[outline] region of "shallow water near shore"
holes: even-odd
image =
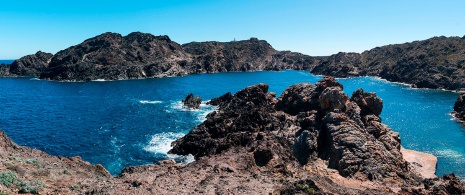
[[[113,174],[117,174],[126,166],[150,164],[163,159],[173,158],[179,161],[189,162],[194,159],[190,156],[166,155],[172,141],[182,136],[202,122],[207,114],[216,108],[203,104],[199,110],[184,109],[180,102],[189,92],[199,96],[205,101],[228,92],[234,93],[247,86],[260,83],[266,83],[270,85],[269,91],[276,92],[278,96],[290,85],[305,82],[315,83],[323,77],[300,71],[265,72],[226,73],[193,75],[182,77],[104,82],[53,82],[27,78],[0,78],[0,129],[4,130],[16,143],[39,149],[54,155],[69,156],[80,156],[88,162],[101,164]],[[404,85],[392,83],[372,77],[338,79],[344,86],[344,91],[350,96],[355,89],[362,88],[368,92],[375,92],[383,99],[384,109],[381,115],[383,122],[395,131],[400,133],[402,144],[405,148],[431,153],[438,157],[437,175],[453,172],[462,179],[465,179],[465,137],[464,127],[449,115],[458,94],[449,91],[412,89]]]

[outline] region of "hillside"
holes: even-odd
[[[437,88],[455,90],[465,88],[465,37],[445,37],[436,37],[421,41],[416,41],[408,43],[389,45],[375,48],[364,52],[360,54],[354,53],[340,53],[331,56],[317,65],[311,72],[315,74],[321,74],[338,77],[359,76],[377,76],[385,79],[389,81],[407,83],[419,88]]]

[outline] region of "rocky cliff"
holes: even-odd
[[[30,55],[25,56],[19,59],[14,61],[11,65],[0,65],[0,76],[18,77],[19,76],[38,77],[41,73],[43,71],[48,67],[48,64],[53,56],[53,54],[38,51],[37,53]]]
[[[461,93],[454,104],[453,110],[452,114],[459,120],[463,122],[465,121],[465,93]]]
[[[174,76],[187,74],[182,67],[189,58],[189,54],[183,51],[180,45],[170,40],[168,36],[154,36],[150,34],[136,32],[125,36],[114,33],[106,33],[84,41],[84,42],[61,51],[54,55],[47,70],[43,71],[40,77],[42,79],[83,81],[101,79],[109,80],[130,79],[153,77]]]
[[[338,53],[327,58],[320,63],[312,71],[312,73],[339,77],[360,76],[378,76],[389,81],[407,83],[419,88],[437,88],[455,90],[465,88],[465,37],[436,37],[421,41],[416,41],[408,43],[389,45],[375,48],[364,52],[360,54],[354,53]]]
[[[171,153],[180,154],[194,154],[196,161],[186,165],[167,160],[151,165],[125,168],[120,175],[111,178],[103,167],[91,165],[82,161],[78,157],[72,158],[55,157],[33,149],[17,146],[1,132],[0,151],[2,157],[0,167],[0,181],[8,181],[0,184],[0,192],[12,194],[29,190],[43,194],[182,194],[191,193],[222,194],[410,194],[458,194],[465,193],[465,185],[452,174],[436,179],[434,175],[434,164],[426,164],[422,161],[406,161],[403,157],[413,154],[402,151],[399,135],[383,124],[379,116],[383,107],[383,101],[373,93],[357,90],[350,97],[342,91],[343,86],[332,78],[326,77],[315,84],[304,83],[291,86],[278,97],[272,92],[268,92],[268,85],[260,84],[248,87],[234,94],[227,94],[215,100],[214,104],[219,105],[218,109],[207,116],[207,120],[194,129],[190,133],[174,142]],[[415,153],[416,158],[430,155]]]
[[[101,79],[110,80],[148,78],[172,76],[180,76],[188,74],[240,71],[275,70],[293,69],[298,70],[308,70],[315,74],[341,77],[364,76],[378,76],[390,81],[407,83],[420,88],[438,88],[455,90],[465,88],[465,37],[436,37],[421,41],[377,47],[362,53],[340,53],[325,57],[314,57],[290,51],[277,51],[266,41],[253,38],[248,40],[227,42],[193,42],[181,45],[173,41],[167,36],[156,36],[145,33],[135,32],[125,36],[115,33],[106,33],[89,39],[75,46],[70,47],[57,53],[51,59],[51,54],[46,54],[41,52],[21,58],[10,66],[0,66],[0,76],[36,76],[40,74],[40,79],[55,80],[84,81]]]
[[[308,69],[314,61],[312,57],[290,52],[279,52],[275,50],[265,41],[253,38],[249,40],[229,42],[196,42],[180,45],[173,41],[167,36],[154,36],[150,34],[136,32],[125,36],[114,33],[106,33],[87,40],[82,43],[63,50],[54,55],[47,69],[40,75],[40,79],[59,80],[84,81],[101,79],[112,80],[180,76],[188,74],[239,71],[251,71],[268,69],[272,70],[291,69]]]

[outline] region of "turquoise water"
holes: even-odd
[[[270,85],[270,90],[279,94],[290,85],[302,82],[316,83],[321,77],[298,71],[284,71],[282,72],[260,72],[208,74],[169,78],[103,82],[53,82],[27,78],[0,78],[0,127],[18,144],[34,147],[55,155],[70,156],[80,155],[84,160],[104,165],[112,174],[118,174],[125,166],[149,164],[164,159],[173,158],[179,161],[191,161],[193,157],[183,156],[167,155],[171,142],[185,134],[203,121],[206,114],[215,108],[203,104],[200,110],[195,111],[183,109],[180,102],[189,92],[201,96],[205,101],[229,92],[235,92],[247,86],[259,83],[266,83]],[[401,134],[402,144],[405,148],[428,152],[439,157],[438,174],[453,172],[461,178],[465,178],[465,147],[462,143],[465,139],[464,127],[452,119],[449,113],[458,94],[452,92],[437,90],[420,90],[370,77],[339,79],[344,85],[346,93],[350,95],[356,89],[361,87],[368,91],[376,92],[384,101],[384,109],[381,116],[385,124]]]

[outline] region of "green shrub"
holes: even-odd
[[[3,164],[8,167],[12,166],[15,164],[9,161],[6,162],[3,163]]]
[[[20,180],[17,185],[18,190],[19,188],[19,193],[27,193],[38,194],[38,190],[39,191],[37,187],[35,186],[30,185],[27,181]]]
[[[16,174],[16,173],[9,171],[5,171],[7,172],[1,172],[0,175],[0,184],[1,182],[4,186],[9,187],[16,182],[18,178]]]
[[[35,159],[29,159],[25,162],[28,164],[31,164],[36,166],[37,167],[41,167],[41,165],[39,161]]]
[[[15,160],[20,163],[22,162],[22,159],[19,157],[14,157]]]
[[[69,175],[71,175],[71,172],[67,170],[64,170],[63,173]]]
[[[75,190],[81,189],[79,188],[81,187],[77,184],[72,184],[70,188],[70,189],[74,191]]]
[[[41,180],[37,180],[33,181],[33,183],[34,185],[43,187],[47,185]]]

